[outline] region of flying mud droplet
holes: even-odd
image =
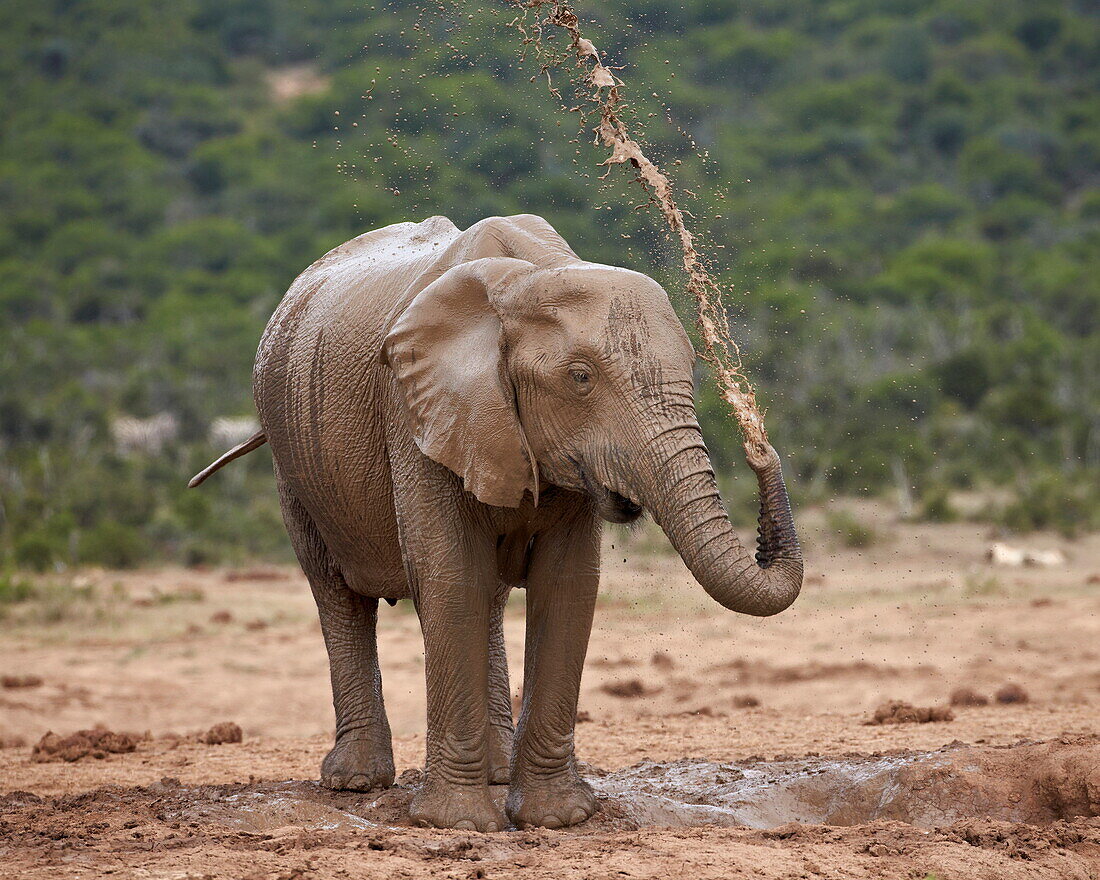
[[[596,140],[612,153],[601,165],[608,166],[629,163],[659,209],[667,226],[679,243],[688,289],[697,302],[696,320],[703,345],[702,357],[714,371],[720,395],[730,407],[739,425],[750,460],[762,460],[770,451],[762,415],[757,403],[754,389],[744,374],[739,347],[732,338],[720,288],[708,271],[695,245],[694,236],[687,226],[684,212],[677,204],[670,179],[644,152],[625,120],[626,105],[621,92],[622,82],[603,61],[596,46],[581,34],[577,15],[569,4],[542,0],[508,0],[523,13],[512,23],[522,35],[525,50],[529,46],[545,58],[541,71],[553,96],[561,102],[561,93],[551,84],[550,71],[564,63],[565,58],[551,59],[543,53],[542,38],[547,26],[560,28],[570,36],[572,52],[590,90],[588,99],[600,118],[594,129]],[[582,125],[587,124],[587,114],[579,107],[573,107],[582,112]],[[533,23],[527,20],[528,11],[534,11],[536,19]],[[551,9],[544,17],[541,10],[547,5]]]

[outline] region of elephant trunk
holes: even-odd
[[[649,460],[636,470],[632,482],[636,500],[649,510],[699,583],[719,604],[733,611],[758,616],[771,616],[789,607],[800,592],[803,576],[803,561],[779,458],[771,447],[749,452],[749,460],[758,478],[760,501],[758,548],[754,558],[736,535],[722,504],[710,460],[697,424],[679,426],[650,447]]]

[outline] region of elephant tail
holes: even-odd
[[[226,452],[193,477],[188,484],[189,488],[197,487],[212,474],[230,462],[253,451],[266,443],[267,439],[262,429],[245,441],[235,446]]]

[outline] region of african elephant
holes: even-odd
[[[492,217],[461,231],[445,217],[394,225],[362,235],[330,251],[297,278],[265,329],[254,368],[254,390],[262,431],[197,475],[195,485],[228,460],[269,442],[285,523],[316,600],[329,657],[337,723],[335,744],[322,763],[322,782],[330,788],[364,790],[393,783],[394,766],[376,650],[377,600],[413,599],[423,630],[427,694],[426,776],[410,807],[413,820],[434,826],[486,830],[532,825],[559,827],[585,821],[596,809],[593,791],[577,772],[573,743],[578,694],[599,580],[601,519],[623,524],[649,510],[705,590],[727,609],[770,616],[788,607],[799,593],[804,568],[778,456],[770,446],[745,447],[761,496],[758,549],[754,558],[734,533],[721,502],[693,406],[693,348],[662,287],[641,273],[582,261],[548,223],[536,216]],[[514,732],[502,631],[503,602],[513,586],[528,590],[522,709]],[[509,782],[505,817],[494,804],[488,784]]]

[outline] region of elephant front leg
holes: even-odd
[[[425,781],[410,805],[410,816],[416,822],[437,827],[496,832],[507,827],[505,817],[492,801],[488,785],[491,765],[489,737],[489,634],[491,570],[475,567],[457,575],[419,579],[418,607],[424,636],[427,691],[427,755]]]
[[[542,535],[536,541],[527,580],[527,618],[523,702],[514,745],[507,813],[518,827],[533,825],[555,828],[580,823],[596,812],[596,798],[590,786],[579,776],[574,755],[574,731],[581,675],[588,643],[599,579],[599,527],[591,515],[584,511],[562,529]]]

